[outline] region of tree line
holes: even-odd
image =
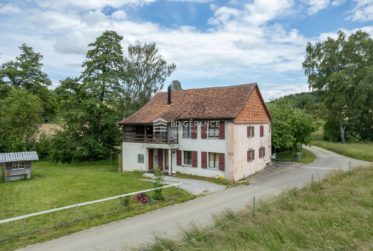
[[[117,122],[125,116],[130,115],[142,106],[157,92],[162,89],[165,81],[176,68],[175,64],[169,63],[161,56],[155,43],[137,43],[128,45],[127,55],[125,58],[122,46],[123,37],[112,31],[106,31],[90,45],[83,63],[81,76],[75,77],[69,77],[61,81],[58,87],[54,90],[50,90],[51,80],[42,70],[42,62],[43,56],[24,43],[20,48],[20,55],[13,60],[2,64],[0,70],[0,152],[37,149],[41,156],[64,162],[94,160],[107,158],[114,151],[114,146],[120,144],[120,132]],[[63,129],[59,131],[52,138],[42,134],[37,141],[35,135],[40,124],[52,120],[57,120]],[[173,81],[172,87],[180,89],[182,85],[177,81]]]
[[[369,34],[362,31],[358,31],[348,36],[340,30],[335,38],[328,37],[324,42],[308,43],[306,47],[306,54],[303,67],[308,80],[309,88],[313,92],[289,95],[272,101],[267,104],[272,117],[272,145],[277,151],[296,150],[298,145],[311,143],[311,134],[323,124],[324,139],[329,141],[348,142],[369,141],[373,140],[373,41]]]

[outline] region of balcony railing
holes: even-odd
[[[179,142],[178,141],[177,137],[168,136],[158,135],[140,135],[136,134],[138,135],[124,135],[123,137],[123,141],[125,142],[144,143],[163,144],[176,144]]]

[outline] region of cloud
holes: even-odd
[[[344,0],[305,0],[302,2],[308,6],[308,13],[311,15],[313,15],[324,9],[325,9],[331,6],[337,6],[342,4],[346,1]]]
[[[210,4],[212,13],[207,30],[200,30],[196,27],[188,26],[177,26],[167,27],[151,22],[130,20],[130,11],[132,7],[151,3],[156,0],[111,0],[75,1],[65,0],[57,1],[47,0],[33,1],[38,3],[25,8],[15,6],[23,12],[21,16],[15,15],[1,16],[0,28],[2,35],[0,42],[1,62],[14,58],[18,52],[16,50],[19,45],[26,42],[44,55],[45,70],[53,80],[78,75],[89,44],[105,30],[114,30],[124,37],[123,48],[136,41],[147,42],[155,42],[164,58],[168,61],[176,63],[177,69],[171,77],[186,83],[188,87],[196,87],[198,83],[215,85],[260,81],[271,83],[279,82],[278,87],[264,85],[265,96],[269,98],[288,93],[306,90],[300,84],[305,81],[301,64],[304,58],[306,42],[311,41],[296,29],[282,25],[281,20],[292,14],[298,4],[291,0],[256,0],[246,4],[241,1],[223,6]],[[107,6],[112,6],[112,12],[107,13],[103,10]],[[286,76],[300,72],[294,80]],[[316,41],[322,37],[311,38]],[[122,5],[131,6],[130,10]],[[329,1],[330,6],[336,1]]]
[[[355,0],[355,6],[352,10],[348,18],[353,21],[372,21],[373,19],[373,2],[370,0]]]
[[[8,3],[9,4],[0,4],[0,14],[6,15],[19,14],[22,12],[20,8],[12,4]]]
[[[42,8],[57,9],[59,10],[69,8],[78,8],[84,10],[98,10],[103,8],[107,6],[112,6],[110,7],[118,8],[124,6],[140,6],[154,2],[155,0],[87,0],[83,1],[73,0],[57,0],[59,1],[51,0],[30,0],[33,1]]]
[[[111,15],[112,18],[118,20],[122,20],[127,18],[127,15],[125,11],[121,10],[116,10],[118,11],[114,11]]]

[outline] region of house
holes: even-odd
[[[170,174],[176,172],[209,177],[222,177],[235,181],[253,174],[261,170],[270,163],[271,147],[271,118],[257,84],[256,83],[233,86],[180,90],[162,92],[157,94],[137,112],[120,122],[123,131],[122,146],[122,171],[150,171],[157,167]]]
[[[23,179],[30,179],[32,170],[32,162],[38,160],[38,156],[36,152],[22,152],[4,153],[0,153],[0,165],[2,165],[2,169],[5,181],[11,181]]]

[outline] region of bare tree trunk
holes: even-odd
[[[342,123],[340,123],[340,135],[342,143],[345,143],[345,125],[344,127]]]

